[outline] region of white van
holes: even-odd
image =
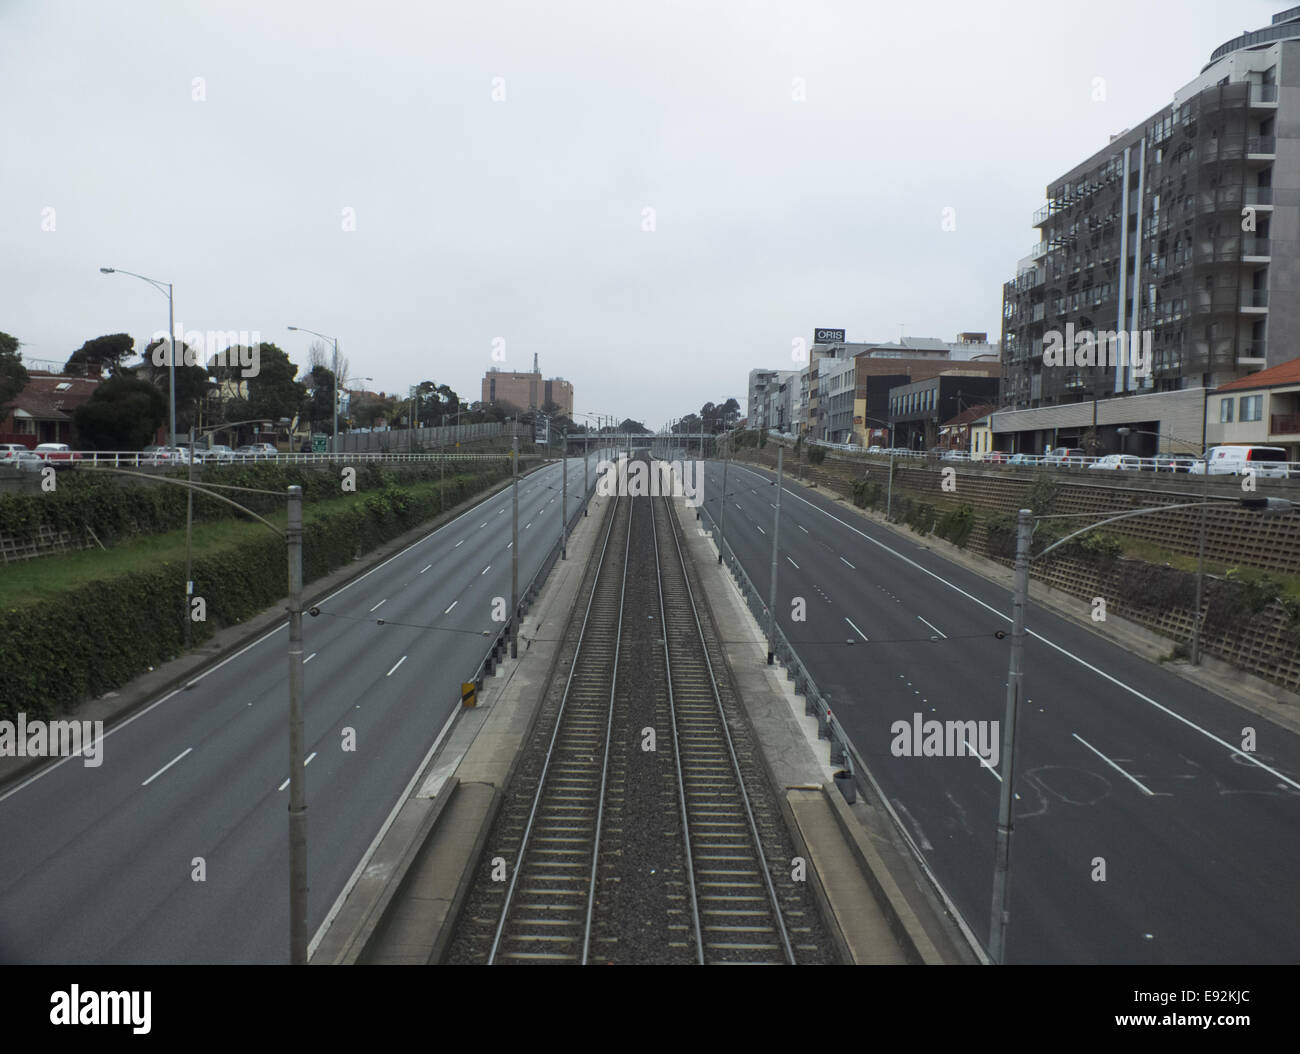
[[[1287,452],[1282,447],[1234,445],[1213,447],[1208,451],[1205,459],[1196,461],[1190,470],[1193,474],[1204,474],[1207,464],[1209,475],[1222,474],[1241,475],[1252,469],[1256,476],[1264,478],[1289,478],[1289,467],[1287,461]]]

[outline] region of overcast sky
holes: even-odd
[[[336,335],[354,375],[389,393],[428,378],[475,400],[498,337],[505,342],[502,369],[540,368],[575,384],[576,409],[638,418],[652,426],[733,395],[743,404],[751,367],[792,368],[792,341],[819,326],[845,327],[853,341],[927,335],[949,340],[965,329],[1000,335],[1001,288],[1038,237],[1030,224],[1048,183],[1165,104],[1229,37],[1264,26],[1286,3],[1129,0],[895,3],[802,0],[715,2],[389,2],[344,0],[0,0],[0,329],[20,339],[26,359],[63,361],[89,337],[127,330],[141,347],[167,323],[167,300],[136,279],[97,272],[111,265],[174,283],[178,322],[191,330],[255,330],[305,365],[311,337],[286,331],[289,323]]]

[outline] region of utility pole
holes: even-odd
[[[518,438],[517,433],[512,436],[512,484],[513,506],[512,533],[512,600],[510,630],[510,658],[517,658],[518,616],[519,605],[518,590]]]
[[[1022,688],[1022,662],[1025,634],[1025,611],[1028,600],[1030,548],[1033,525],[1032,509],[1020,509],[1018,519],[1013,619],[1002,748],[1003,770],[1000,788],[998,823],[996,838],[990,940],[990,956],[997,965],[1005,962],[1006,932],[1009,921],[1009,859],[1013,825],[1014,753],[1017,717]]]
[[[770,585],[768,611],[769,624],[767,664],[772,665],[774,661],[776,622],[775,610],[777,583],[779,527],[783,461],[783,447],[778,444],[778,472],[776,484],[776,498],[774,514]]]
[[[184,620],[184,647],[188,652],[191,642],[192,597],[194,589],[192,577],[192,522],[193,500],[193,466],[195,455],[195,432],[192,424],[189,433],[188,476],[189,485],[187,487],[186,542],[185,575],[186,586]]]
[[[891,445],[887,498],[887,522],[892,522],[892,484],[894,473],[894,464],[895,458],[894,449]]]
[[[719,528],[718,564],[723,564],[723,546],[725,542],[725,524],[727,497],[727,478],[730,456],[730,449],[728,448],[726,457],[724,461],[724,470],[721,499],[721,510]]]
[[[302,633],[302,487],[291,485],[288,489],[288,517],[286,534],[289,558],[289,683],[290,695],[289,736],[290,930],[290,956],[292,965],[307,964],[307,861],[303,710],[304,675]]]
[[[562,456],[561,460],[562,470],[562,506],[561,529],[561,560],[567,560],[567,428],[562,433]]]
[[[584,488],[583,513],[584,519],[588,514],[589,497],[590,493],[588,478],[589,462],[588,442],[589,444],[590,417],[584,425]]]

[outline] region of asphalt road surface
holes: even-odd
[[[275,963],[288,961],[287,740],[287,627],[282,625],[208,670],[191,688],[168,694],[111,731],[104,740],[102,766],[87,768],[79,757],[48,768],[0,796],[0,961],[30,963]],[[458,702],[460,681],[471,677],[500,623],[491,620],[494,597],[508,610],[511,590],[511,493],[508,487],[321,602],[321,616],[304,620],[306,782],[309,858],[309,932],[315,934]],[[520,480],[520,592],[560,534],[561,470],[557,462]],[[583,488],[582,458],[568,461],[571,514]],[[344,749],[348,729],[355,734],[355,750]]]
[[[1300,956],[1300,914],[1294,906],[1300,870],[1300,746],[1295,735],[1036,605],[1029,605],[1018,738],[1008,961],[1055,963],[1294,963]],[[927,549],[924,540],[901,537],[786,479],[779,534],[778,613],[781,625],[973,932],[987,943],[1000,769],[975,756],[903,756],[895,721],[999,721],[1004,719],[1012,594]],[[725,536],[765,597],[769,582],[775,494],[774,474],[730,465]],[[709,462],[704,502],[715,521],[720,513],[722,464]],[[1256,752],[1240,752],[1246,726],[1258,732]],[[796,596],[806,602],[806,622],[792,621]]]

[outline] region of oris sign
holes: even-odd
[[[814,343],[820,344],[837,343],[841,343],[845,342],[845,329],[818,328],[815,331]]]

